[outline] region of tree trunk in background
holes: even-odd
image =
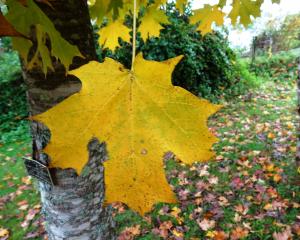
[[[57,185],[53,186],[40,182],[39,185],[44,216],[46,221],[46,230],[50,240],[67,239],[75,240],[114,239],[114,227],[110,211],[110,208],[103,208],[104,191],[103,172],[102,162],[105,160],[107,155],[104,144],[99,144],[98,140],[94,139],[86,146],[89,150],[89,161],[79,177],[73,169],[53,169],[52,174]],[[86,0],[51,0],[52,8],[45,4],[38,4],[53,22],[58,30],[67,41],[77,46],[86,59],[75,57],[71,69],[76,68],[86,63],[90,60],[96,59],[96,55],[93,38],[93,34]],[[65,75],[65,71],[63,66],[57,63],[55,65],[55,72],[49,73],[46,78],[40,69],[36,69],[29,71],[24,70],[23,75],[28,88],[28,98],[30,113],[33,115],[43,112],[79,90],[81,86],[80,82],[74,77]],[[50,133],[46,127],[39,123],[32,123],[33,149],[33,158],[45,164],[49,163],[48,157],[40,152],[49,140]]]

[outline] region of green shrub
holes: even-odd
[[[295,79],[297,75],[297,65],[300,63],[298,58],[300,53],[300,49],[296,49],[288,52],[282,52],[272,56],[272,57],[263,56],[256,58],[255,62],[251,63],[250,68],[253,73],[258,76],[275,79],[275,81],[285,81],[285,79],[290,78]]]
[[[264,80],[261,76],[257,76],[250,71],[249,63],[248,62],[241,59],[239,59],[235,64],[235,81],[231,86],[230,88],[224,90],[223,95],[224,98],[227,99],[233,98],[237,96],[251,92],[252,90],[257,88],[260,87]]]
[[[0,53],[0,83],[8,82],[16,78],[16,76],[20,75],[21,74],[21,70],[19,58],[17,53],[13,51],[7,51]]]
[[[2,52],[0,54],[0,110],[1,114],[0,119],[0,130],[1,134],[0,138],[0,142],[6,142],[8,137],[7,133],[12,131],[12,135],[16,135],[16,132],[21,133],[26,127],[26,120],[22,120],[28,115],[28,112],[26,102],[26,90],[25,85],[22,80],[21,72],[21,68],[19,60],[17,53],[11,50],[10,43],[10,39],[6,37],[5,41],[1,41]]]

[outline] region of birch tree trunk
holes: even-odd
[[[103,170],[102,163],[107,156],[104,144],[100,144],[97,139],[93,139],[87,145],[89,152],[89,161],[79,177],[73,169],[52,169],[52,174],[55,182],[55,186],[51,186],[45,183],[40,182],[39,187],[41,195],[42,207],[42,211],[46,221],[46,230],[50,240],[68,239],[73,240],[115,239],[114,234],[114,226],[109,208],[103,208],[104,191]],[[78,46],[80,51],[86,58],[75,57],[71,69],[76,68],[89,61],[96,59],[96,55],[93,38],[93,34],[86,0],[52,0],[51,4],[53,8],[45,4],[38,4],[41,8],[52,21],[57,29],[66,40],[73,44]],[[81,86],[80,81],[74,77],[70,76],[66,76],[64,67],[60,63],[55,63],[55,72],[47,74],[46,78],[40,69],[34,69],[30,71],[23,70],[24,79],[28,87],[27,94],[30,112],[33,115],[43,112],[79,90]],[[45,164],[49,164],[49,159],[41,150],[45,147],[50,138],[50,132],[46,127],[39,123],[32,123],[33,149],[33,158]]]

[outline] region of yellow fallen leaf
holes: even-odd
[[[275,182],[279,182],[282,178],[280,174],[274,174],[273,179]]]
[[[216,234],[216,231],[209,231],[206,233],[206,237],[210,238],[214,238]]]
[[[92,62],[70,72],[81,80],[82,86],[80,91],[44,113],[33,117],[34,120],[40,121],[47,125],[51,131],[51,140],[44,150],[51,158],[51,167],[74,168],[79,175],[88,160],[87,145],[91,138],[96,137],[107,144],[109,160],[104,162],[105,171],[106,203],[122,202],[142,214],[150,210],[153,204],[159,202],[166,202],[173,203],[177,201],[175,196],[167,182],[164,171],[162,156],[169,151],[173,151],[183,163],[190,164],[196,161],[205,161],[210,159],[214,154],[210,147],[218,140],[207,128],[207,118],[218,110],[221,106],[211,104],[206,100],[198,98],[182,88],[171,84],[171,75],[176,64],[180,61],[181,57],[177,57],[163,62],[148,61],[138,54],[134,66],[134,71],[127,70],[120,63],[108,58],[102,63]]]
[[[177,218],[180,213],[181,213],[181,209],[177,207],[173,207],[171,213],[170,214],[176,218]]]
[[[297,147],[296,146],[292,146],[291,148],[290,146],[290,151],[295,153],[297,151]]]
[[[0,237],[8,237],[9,235],[9,231],[8,230],[4,228],[0,228]]]
[[[271,210],[273,208],[272,204],[268,203],[264,206],[264,210]]]
[[[274,134],[270,132],[271,133],[268,133],[267,137],[270,139],[274,139],[276,137],[275,134]]]
[[[293,129],[294,128],[294,124],[291,122],[287,122],[287,128],[289,129]]]
[[[275,165],[273,164],[266,164],[264,167],[265,170],[269,172],[273,172],[275,168]]]
[[[32,183],[32,177],[30,176],[25,176],[27,177],[22,177],[21,181],[24,183],[24,184],[29,185]]]
[[[183,237],[183,233],[175,229],[172,230],[173,235],[175,235],[177,237]]]

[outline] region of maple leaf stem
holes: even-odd
[[[132,45],[132,58],[131,71],[135,70],[134,69],[134,64],[136,52],[136,26],[137,10],[137,1],[135,0],[133,0],[133,28]]]

